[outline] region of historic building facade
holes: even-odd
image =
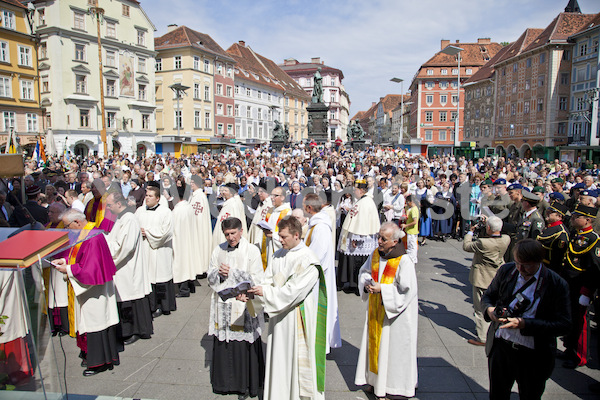
[[[227,49],[227,53],[236,61],[235,72],[235,86],[234,90],[235,104],[234,110],[236,139],[249,144],[267,142],[272,139],[276,119],[283,127],[287,124],[291,141],[299,141],[307,137],[307,116],[306,107],[309,103],[310,99],[301,86],[282,70],[271,60],[255,52],[243,40],[233,44]]]
[[[474,43],[451,43],[447,40],[441,40],[441,50],[421,66],[410,84],[411,94],[410,134],[412,138],[428,146],[429,155],[452,153],[456,143],[463,140],[464,112],[464,92],[462,84],[474,74],[493,57],[503,47],[498,43],[493,43],[489,38],[483,38]],[[458,64],[458,56],[447,55],[442,51],[451,45],[463,49],[460,53],[460,90],[458,84],[459,69]],[[455,119],[458,111],[459,119],[458,137],[455,141]]]
[[[493,143],[498,153],[526,157],[535,156],[550,159],[558,156],[558,148],[568,143],[568,123],[570,104],[570,90],[573,54],[573,45],[567,41],[569,36],[579,31],[594,18],[595,14],[586,14],[568,11],[559,14],[545,29],[527,29],[506,51],[494,64],[496,72],[496,93],[495,134]]]
[[[600,53],[599,49],[600,33],[600,13],[595,18],[587,24],[577,33],[570,37],[569,41],[573,43],[572,52],[571,95],[569,101],[569,110],[568,145],[562,149],[570,161],[597,159],[600,152],[600,131],[598,122],[599,116],[599,109],[598,104],[599,100],[600,76],[598,69],[600,65]]]
[[[15,0],[0,0],[0,144],[0,148],[3,152],[11,131],[16,134],[20,144],[27,153],[31,155],[39,134],[43,129],[42,115],[39,104],[39,82],[37,76],[37,55],[34,38],[31,34],[27,19],[27,8]]]
[[[234,137],[234,59],[208,35],[193,30],[185,26],[170,25],[167,33],[155,39],[156,57],[156,94],[157,110],[156,114],[157,130],[157,152],[180,154],[188,154],[197,152],[200,146],[223,143]],[[175,92],[176,88],[183,89],[183,93],[178,100]]]
[[[98,27],[94,13],[95,0],[81,1],[74,0],[56,1],[35,0],[37,32],[40,36],[39,61],[41,88],[41,104],[45,117],[45,129],[52,129],[58,151],[82,156],[104,153],[101,137],[102,123],[101,96],[101,83],[104,91],[104,113],[109,151],[143,155],[154,152],[155,118],[154,84],[155,80],[154,51],[154,26],[138,2],[131,0],[117,0],[100,2],[103,14],[100,27],[101,55],[98,50]],[[100,77],[100,63],[103,71]]]
[[[494,119],[496,110],[495,95],[495,88],[496,72],[494,68],[494,64],[506,51],[511,46],[505,46],[486,64],[468,79],[463,84],[465,98],[464,105],[464,133],[463,140],[472,143],[477,143],[474,147],[478,149],[476,156],[484,156],[488,148],[492,147],[495,129]]]
[[[311,96],[313,91],[314,83],[313,77],[318,68],[321,68],[320,73],[322,77],[323,89],[323,101],[329,108],[329,127],[330,139],[334,140],[339,136],[343,141],[347,141],[347,128],[350,121],[349,114],[350,100],[342,82],[344,78],[343,72],[339,69],[325,65],[319,57],[311,58],[311,62],[303,63],[291,58],[284,60],[284,63],[279,65],[283,71],[284,71],[291,77]]]

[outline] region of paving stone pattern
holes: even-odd
[[[220,396],[212,393],[210,382],[210,368],[212,352],[212,337],[207,336],[210,292],[205,279],[192,297],[177,300],[177,311],[168,316],[162,316],[154,321],[155,335],[149,340],[141,340],[127,347],[121,355],[121,365],[110,371],[91,377],[83,377],[77,356],[78,350],[73,339],[62,338],[67,357],[66,375],[69,393],[97,396],[101,398],[154,399],[237,399],[237,396]],[[419,249],[419,262],[417,266],[420,306],[418,346],[419,384],[417,399],[487,399],[488,381],[487,360],[483,348],[470,345],[467,340],[474,337],[474,323],[472,318],[471,293],[468,277],[471,256],[463,251],[459,242],[452,240],[448,242],[429,242]],[[338,296],[343,347],[334,350],[327,358],[326,399],[373,399],[353,383],[367,305],[353,295],[340,292]],[[597,360],[592,360],[589,367],[567,370],[562,368],[559,361],[552,377],[548,382],[544,399],[588,399],[599,398],[588,391],[588,385],[600,379]],[[73,400],[78,397],[68,396]]]

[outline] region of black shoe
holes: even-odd
[[[105,364],[105,365],[98,367],[93,368],[89,368],[83,371],[83,376],[86,377],[93,376],[99,373],[103,372],[107,370],[111,370],[114,368],[112,364]]]
[[[600,393],[600,382],[596,382],[596,383],[591,384],[588,386],[589,390],[593,393]]]
[[[564,362],[563,362],[562,366],[567,369],[574,369],[578,367],[580,363],[578,360],[575,360],[571,359]]]
[[[206,279],[207,277],[207,273],[204,273],[200,275],[197,275],[197,278],[202,279]]]
[[[54,332],[52,332],[52,337],[53,337],[57,336],[58,332],[56,331]]]
[[[566,360],[571,360],[574,358],[575,354],[566,350],[565,351],[559,352],[558,351],[556,357],[557,359]]]
[[[174,296],[177,298],[190,297],[190,293],[178,293]]]
[[[59,337],[62,337],[68,334],[68,332],[60,331],[58,333]]]
[[[163,315],[163,312],[160,308],[158,309],[152,313],[152,317],[154,318],[158,318],[159,316]]]
[[[135,334],[123,341],[124,346],[125,345],[129,345],[134,343],[140,339],[140,336],[139,336]]]
[[[165,315],[170,315],[171,313],[171,311],[162,311],[162,314]]]
[[[82,360],[80,366],[81,364],[81,367],[87,368],[87,362],[86,360]]]

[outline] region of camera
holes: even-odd
[[[485,229],[486,227],[486,220],[482,215],[478,215],[476,218],[475,222],[475,226],[477,230]]]
[[[521,317],[531,303],[531,301],[520,293],[518,293],[515,297],[517,301],[512,308],[497,306],[495,307],[494,312],[497,318]]]

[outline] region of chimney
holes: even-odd
[[[487,44],[491,44],[491,38],[478,38],[477,43],[483,45]]]
[[[321,62],[320,57],[312,57],[311,59],[311,63],[316,64],[321,64]]]
[[[168,28],[168,32],[172,32],[174,30],[178,28],[178,25],[176,24],[170,24],[166,27]]]
[[[239,40],[238,44],[243,47],[244,47],[246,46],[245,41],[241,40]]]
[[[297,65],[299,63],[296,59],[292,58],[289,58],[284,60],[284,65],[286,66]]]
[[[457,44],[461,43],[460,42],[457,38],[456,43]]]
[[[441,42],[441,50],[442,50],[448,46],[450,42],[451,41],[442,39]]]

